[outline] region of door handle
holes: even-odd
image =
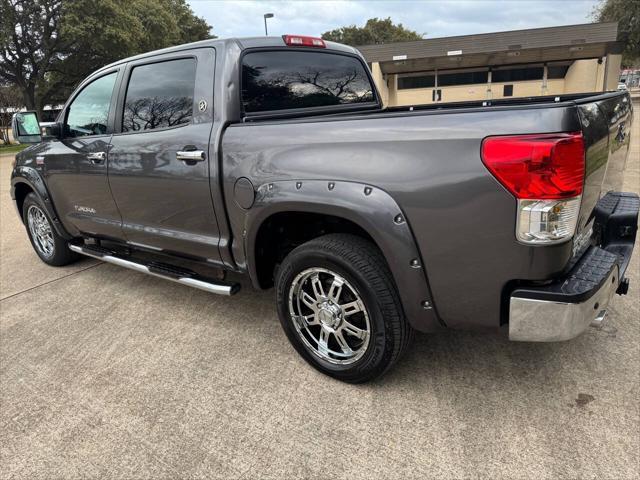
[[[89,159],[90,160],[92,164],[99,164],[103,163],[106,159],[106,152],[95,152],[87,154],[87,159]]]
[[[619,124],[617,134],[615,138],[619,143],[623,143],[625,139],[627,134],[625,130],[625,123],[623,122]]]
[[[194,165],[198,162],[204,161],[206,158],[205,152],[201,150],[191,150],[187,151],[177,151],[176,156],[177,160],[184,161],[188,165]]]

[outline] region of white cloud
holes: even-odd
[[[268,20],[269,35],[280,35],[288,33],[316,35],[335,28],[352,24],[363,25],[368,18],[377,17],[382,18],[391,17],[393,21],[413,30],[427,34],[427,38],[583,23],[591,22],[590,15],[598,0],[451,0],[363,1],[359,0],[281,1],[188,0],[195,13],[205,18],[213,27],[213,32],[220,37],[264,36],[263,14],[269,12],[276,16]]]

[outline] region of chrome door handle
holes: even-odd
[[[176,156],[177,160],[184,161],[189,165],[194,165],[198,162],[204,161],[206,158],[205,152],[201,150],[191,150],[187,151],[177,151]]]
[[[88,159],[94,164],[99,164],[103,163],[106,159],[106,152],[93,152],[95,153],[91,153],[87,154],[87,159]]]
[[[615,138],[619,143],[623,143],[625,139],[627,134],[625,130],[625,122],[623,122],[619,124],[617,134]]]

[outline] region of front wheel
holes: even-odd
[[[26,227],[29,238],[35,251],[42,261],[53,266],[62,266],[71,263],[80,257],[69,249],[67,241],[57,233],[48,214],[40,199],[34,193],[30,193],[26,196],[23,206],[23,220]]]
[[[374,379],[388,370],[398,359],[410,341],[413,332],[405,318],[391,274],[381,253],[373,244],[357,236],[345,234],[330,234],[310,241],[294,249],[284,260],[277,273],[276,283],[278,311],[283,328],[293,346],[307,362],[320,371],[335,378],[352,383],[359,383]]]

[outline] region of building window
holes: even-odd
[[[488,71],[476,71],[474,72],[448,73],[444,74],[438,74],[438,87],[475,84],[486,84],[488,80]]]
[[[429,74],[427,75],[414,76],[398,77],[398,89],[404,89],[427,88],[433,88],[435,85],[435,74]]]
[[[571,64],[548,64],[547,69],[547,79],[564,79]]]
[[[504,85],[503,88],[503,96],[505,97],[509,97],[513,96],[513,85]]]
[[[488,71],[468,71],[464,72],[437,73],[437,83],[438,87],[442,87],[462,85],[479,84],[486,84],[488,80]],[[431,88],[435,87],[436,83],[436,74],[426,74],[422,75],[418,75],[398,77],[398,89]]]
[[[536,66],[534,67],[500,69],[496,69],[492,70],[492,82],[498,83],[537,80],[542,80],[544,69],[542,66]]]

